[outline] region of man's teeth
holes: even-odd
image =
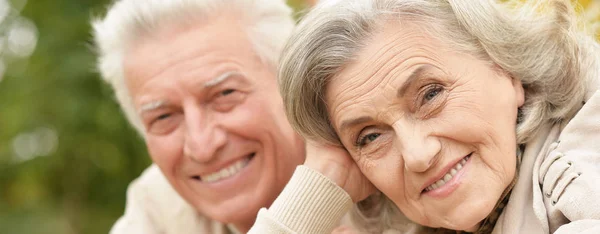
[[[449,172],[442,177],[442,178],[426,188],[425,189],[426,192],[429,191],[439,188],[452,179],[457,172],[460,171],[470,157],[470,155],[469,155],[457,163],[453,168],[449,170]]]
[[[211,183],[211,182],[215,182],[223,179],[228,178],[236,174],[241,171],[244,167],[248,165],[250,158],[247,157],[243,159],[238,161],[230,166],[226,168],[224,168],[214,173],[213,173],[206,175],[201,176],[201,181]]]

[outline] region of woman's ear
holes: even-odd
[[[511,77],[512,79],[512,83],[515,93],[515,99],[519,108],[523,106],[524,104],[524,89],[521,80],[517,78]]]
[[[503,76],[506,78],[510,78],[513,86],[517,108],[523,107],[524,103],[524,88],[520,79],[515,77],[505,70],[501,68],[498,64],[494,64],[493,68],[497,73],[498,71],[499,75]]]

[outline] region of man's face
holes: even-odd
[[[176,191],[205,216],[222,222],[245,225],[251,225],[259,209],[270,205],[286,184],[294,170],[304,159],[304,145],[302,140],[292,129],[286,119],[277,86],[274,68],[262,62],[253,49],[252,45],[240,24],[234,17],[221,16],[217,19],[192,27],[164,30],[151,37],[140,40],[127,53],[125,59],[125,71],[129,90],[135,107],[145,127],[146,141],[151,158],[160,168]]]

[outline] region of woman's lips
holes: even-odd
[[[429,185],[422,190],[422,193],[426,193],[431,191],[435,191],[437,189],[442,187],[447,183],[453,179],[459,172],[463,170],[463,168],[471,157],[472,153],[469,154],[454,164],[450,165],[449,164],[450,168],[446,170],[444,174],[440,176],[439,175],[437,180],[433,182],[430,182]]]

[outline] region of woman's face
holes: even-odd
[[[473,230],[492,210],[503,192],[514,179],[516,166],[516,138],[515,134],[517,110],[524,102],[523,88],[519,80],[511,77],[492,65],[467,54],[460,53],[411,24],[387,24],[384,29],[369,39],[354,61],[332,79],[328,86],[326,99],[332,123],[342,142],[367,178],[381,191],[393,201],[408,218],[422,225],[460,230]]]

